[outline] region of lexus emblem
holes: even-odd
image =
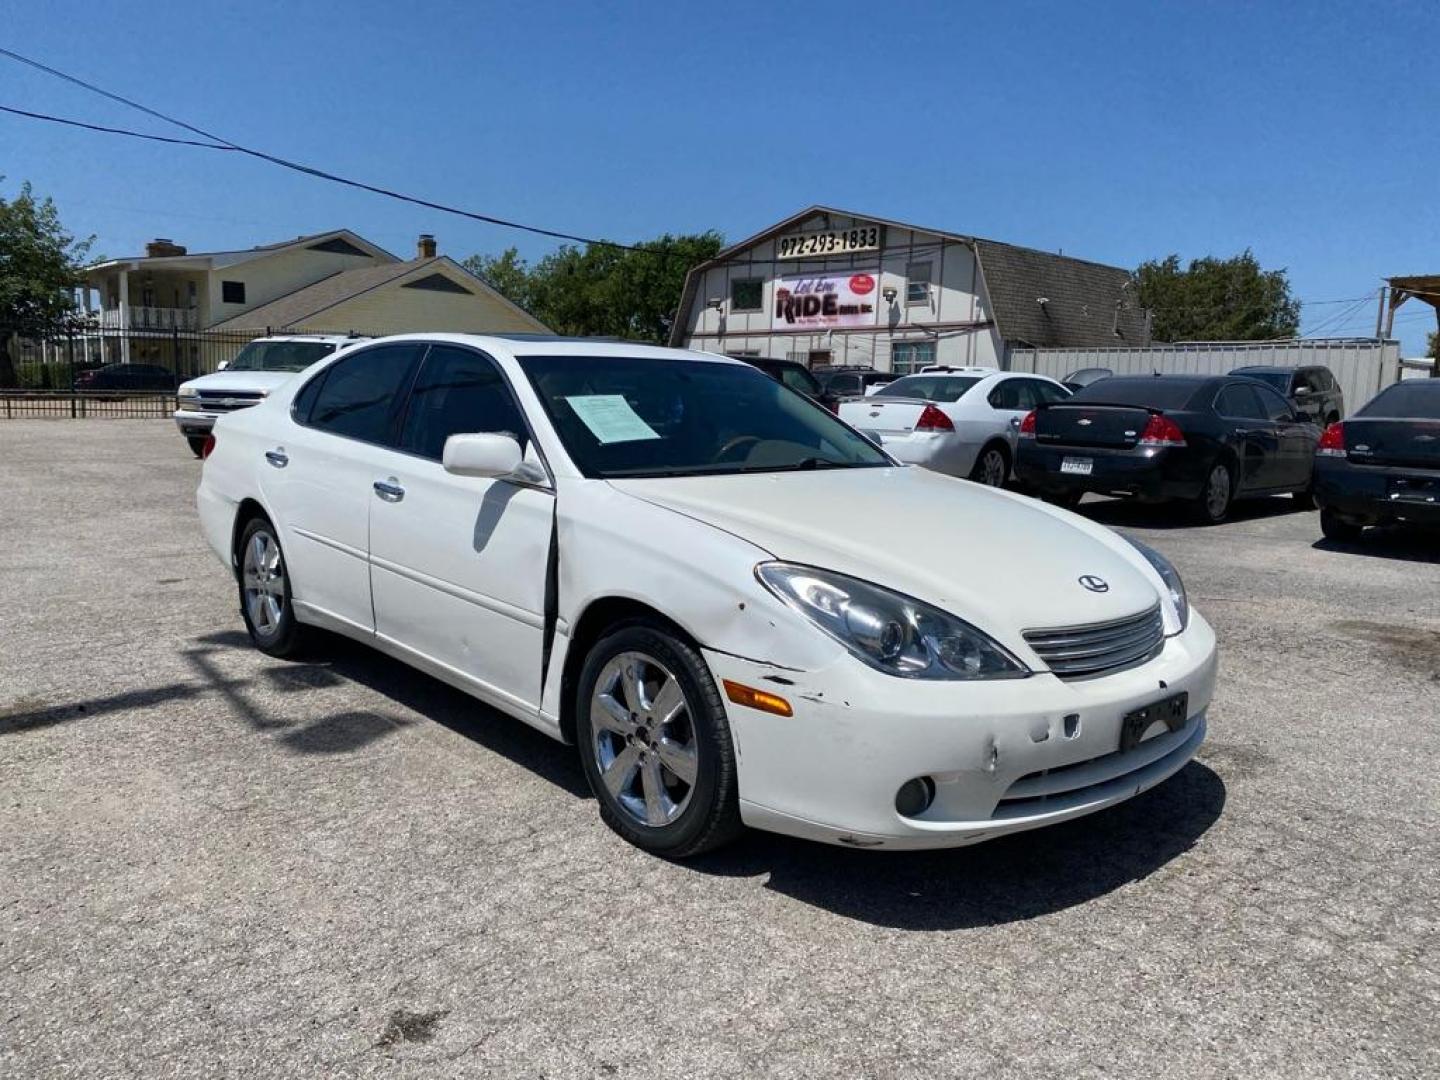
[[[1087,574],[1078,578],[1078,582],[1087,590],[1096,593],[1104,593],[1109,591],[1109,585],[1105,580],[1097,575]]]

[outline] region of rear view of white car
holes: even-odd
[[[1071,393],[1055,380],[1034,374],[1002,372],[992,368],[967,367],[959,368],[932,368],[894,381],[863,400],[841,403],[840,418],[873,438],[895,459],[995,487],[1002,486],[1012,474],[1017,434],[1021,420],[1032,408],[1067,398]]]
[[[218,416],[258,404],[273,390],[300,372],[344,346],[368,339],[355,336],[306,334],[302,335],[278,335],[259,338],[247,344],[223,370],[187,381],[178,388],[175,422],[195,454],[201,456],[205,439],[210,433]]]

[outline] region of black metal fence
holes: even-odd
[[[0,419],[60,419],[64,418],[155,419],[171,417],[177,404],[174,393],[55,390],[8,390],[0,390]]]

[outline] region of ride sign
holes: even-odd
[[[875,324],[877,308],[875,302],[877,274],[855,270],[830,274],[812,274],[784,277],[776,280],[772,329],[835,328],[871,326]]]

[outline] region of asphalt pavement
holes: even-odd
[[[1084,511],[1167,552],[1220,636],[1223,668],[1199,760],[1149,794],[1083,821],[955,851],[915,855],[851,851],[752,833],[731,850],[672,865],[630,848],[600,824],[573,751],[374,651],[335,640],[305,663],[275,662],[248,647],[228,575],[202,543],[192,501],[200,465],[165,421],[0,421],[0,1075],[18,1077],[372,1076],[625,1077],[1436,1077],[1440,1060],[1440,538],[1387,534],[1344,548],[1321,542],[1317,516],[1279,498],[1248,506],[1220,528],[1189,527],[1164,510],[1098,501]]]

